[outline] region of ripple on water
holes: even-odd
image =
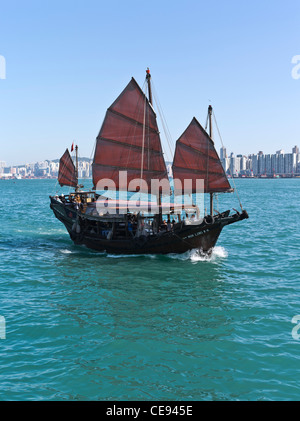
[[[2,398],[8,400],[296,400],[299,396],[298,368],[299,364],[299,342],[292,337],[292,317],[300,313],[298,280],[300,267],[298,253],[300,244],[299,225],[300,209],[299,180],[235,180],[245,207],[249,213],[250,219],[225,228],[210,257],[201,256],[195,250],[182,255],[120,256],[96,252],[72,244],[68,235],[51,213],[47,199],[56,184],[50,180],[28,182],[20,180],[20,184],[1,184],[3,191],[1,213],[5,222],[1,227],[0,248],[2,264],[0,268],[0,313],[6,319],[6,340],[1,340],[0,377]],[[232,195],[222,195],[223,209],[232,207]]]

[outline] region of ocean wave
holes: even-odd
[[[64,254],[72,254],[73,252],[71,250],[65,249],[60,249],[59,251]]]
[[[174,259],[183,260],[189,260],[193,262],[213,262],[220,259],[221,258],[225,258],[229,255],[228,254],[225,248],[220,246],[216,246],[215,248],[214,246],[212,253],[208,255],[208,254],[203,253],[201,250],[195,249],[189,251],[181,254],[169,254],[168,256]]]

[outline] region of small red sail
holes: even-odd
[[[60,159],[58,178],[58,181],[61,186],[69,186],[76,187],[77,185],[77,181],[75,167],[72,159],[68,149],[67,148],[65,152]]]
[[[180,180],[182,184],[182,189],[184,186],[184,180],[192,180],[192,189],[191,193],[196,193],[196,179],[204,179],[204,193],[223,192],[232,191],[231,187],[223,168],[211,138],[202,127],[195,117],[185,131],[177,141],[176,146],[173,164],[173,170],[174,186],[177,194],[182,194],[182,192],[175,180],[176,179]]]
[[[151,183],[151,179],[168,179],[155,113],[151,105],[139,86],[133,77],[127,86],[116,100],[108,109],[97,139],[93,164],[93,181],[95,188],[99,180],[104,179],[109,179],[114,181],[117,190],[129,190],[128,185],[132,179],[140,179],[145,180],[150,191]],[[119,171],[127,171],[127,182],[122,184],[122,181],[119,182]]]

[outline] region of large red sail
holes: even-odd
[[[129,190],[128,185],[132,179],[140,179],[145,180],[149,188],[151,187],[151,179],[168,179],[167,172],[162,150],[161,143],[156,120],[156,115],[150,103],[136,82],[133,77],[127,86],[116,100],[108,109],[97,139],[94,157],[93,168],[93,181],[95,188],[99,180],[104,179],[109,179],[114,181],[117,190]],[[127,183],[119,182],[119,171],[127,171]]]
[[[58,181],[61,186],[67,186],[76,187],[77,185],[77,181],[75,167],[72,159],[68,149],[67,148],[65,152],[60,159],[58,178]]]
[[[173,177],[181,182],[183,189],[184,185],[184,180],[192,180],[192,194],[197,192],[196,179],[204,179],[204,193],[222,192],[231,191],[231,187],[228,180],[216,151],[212,140],[197,120],[194,117],[190,124],[185,131],[177,141],[176,146],[173,164]],[[181,195],[181,188],[175,182],[175,190],[177,186],[177,193]]]

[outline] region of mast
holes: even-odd
[[[152,106],[153,104],[152,99],[152,95],[151,80],[151,76],[149,68],[147,68],[146,73],[146,78],[148,85],[149,97],[149,101]]]
[[[149,68],[147,68],[146,73],[146,78],[148,86],[148,93],[149,97],[148,100],[152,107],[153,105],[152,95],[151,80],[151,76]],[[157,196],[158,201],[159,211],[159,222],[158,220],[159,226],[162,222],[162,192],[160,187],[158,197]]]
[[[75,148],[76,160],[75,171],[75,175],[77,182],[75,189],[75,192],[78,192],[79,188],[78,181],[78,147],[76,144]]]
[[[209,128],[209,135],[211,139],[213,138],[212,125],[212,107],[213,106],[209,105],[208,110]],[[213,192],[210,192],[210,213],[212,217],[213,215]]]

